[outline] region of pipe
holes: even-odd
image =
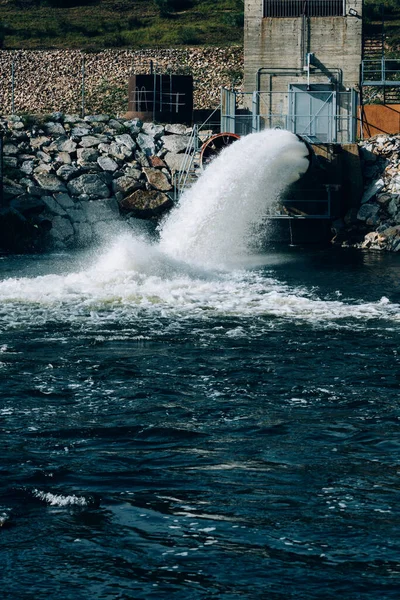
[[[260,77],[263,72],[270,75],[277,75],[288,76],[292,75],[296,76],[304,74],[303,70],[299,68],[283,67],[269,68],[271,67],[260,67],[256,72],[256,89],[257,93],[261,91],[260,88]],[[336,67],[334,68],[326,67],[329,72],[336,73],[338,85],[341,86],[343,78],[343,73],[342,69]],[[329,81],[329,78],[326,74],[326,76]]]

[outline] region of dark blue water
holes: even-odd
[[[101,265],[85,256],[8,257],[0,260],[0,369],[1,391],[0,416],[0,517],[1,597],[9,599],[224,599],[398,599],[400,591],[399,483],[400,459],[399,335],[400,325],[400,256],[345,251],[292,249],[259,257],[252,265],[235,272],[185,272],[169,265],[126,262],[118,269],[111,253]]]

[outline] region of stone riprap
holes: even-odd
[[[138,219],[152,219],[161,215],[172,206],[174,167],[179,164],[188,145],[191,129],[184,126],[144,124],[137,120],[116,119],[105,115],[89,116],[83,119],[78,116],[55,113],[44,121],[37,118],[12,116],[0,118],[0,126],[4,133],[4,152],[3,206],[0,211],[0,246],[3,250],[20,251],[81,247],[99,240],[110,228],[123,221],[133,224]]]
[[[150,61],[157,73],[191,74],[194,79],[194,108],[199,109],[216,108],[220,101],[220,86],[231,87],[232,82],[239,90],[242,82],[241,75],[243,68],[243,48],[239,46],[226,48],[193,48],[126,50],[106,50],[101,52],[87,53],[77,50],[31,51],[27,50],[11,51],[2,50],[0,54],[0,105],[3,113],[11,113],[13,101],[15,114],[32,113],[43,114],[47,112],[58,111],[69,113],[81,113],[82,101],[82,85],[83,77],[82,68],[84,63],[84,100],[87,114],[102,113],[125,114],[128,109],[128,79],[131,74],[150,73]],[[12,66],[14,62],[14,92],[12,88]],[[57,126],[59,133],[62,129]]]
[[[350,211],[345,220],[348,231],[357,231],[361,233],[363,239],[355,245],[363,249],[400,251],[400,134],[395,135],[377,135],[360,143],[360,148],[365,186],[364,191],[358,211]]]

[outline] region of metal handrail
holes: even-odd
[[[388,59],[383,57],[380,59],[366,59],[362,61],[362,85],[370,85],[383,84],[389,81],[391,85],[400,85],[400,68],[391,68],[392,63],[400,65],[400,59]]]
[[[182,192],[186,187],[193,165],[196,153],[199,151],[199,136],[200,132],[212,118],[217,111],[221,110],[221,105],[219,105],[200,126],[194,124],[180,169],[174,176],[173,180],[174,190],[174,201],[178,200]]]

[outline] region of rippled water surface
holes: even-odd
[[[204,270],[168,259],[150,246],[145,249],[127,237],[98,256],[61,255],[0,258],[0,371],[1,389],[0,536],[2,571],[2,598],[123,599],[236,599],[398,599],[400,586],[399,487],[400,456],[399,403],[400,258],[396,256],[292,248],[251,258],[230,270]]]

